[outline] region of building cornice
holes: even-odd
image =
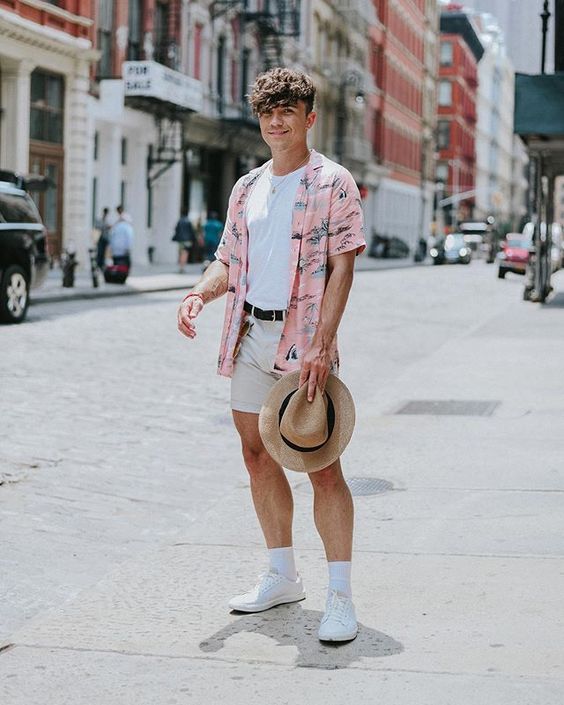
[[[21,4],[37,9],[62,19],[66,21],[86,27],[90,27],[94,24],[94,20],[91,18],[76,14],[47,2],[44,0],[20,0]]]
[[[0,35],[29,45],[74,58],[96,61],[100,53],[93,49],[91,40],[83,38],[74,37],[60,30],[38,24],[4,9],[0,9]]]

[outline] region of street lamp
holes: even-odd
[[[542,21],[542,45],[541,68],[541,74],[545,74],[546,45],[546,41],[548,28],[548,21],[551,15],[549,8],[549,4],[548,0],[545,0],[544,3],[543,11],[540,16]]]
[[[344,147],[345,127],[347,115],[346,107],[347,87],[352,86],[356,89],[355,98],[355,102],[359,105],[363,105],[365,100],[365,94],[363,88],[363,77],[361,73],[351,68],[342,75],[339,84],[339,97],[337,107],[336,138],[335,141],[335,154],[338,162],[341,163],[344,155]]]

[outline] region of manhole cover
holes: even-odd
[[[377,478],[366,478],[354,477],[346,479],[347,484],[353,496],[366,496],[380,494],[394,489],[392,482]],[[296,489],[312,494],[312,484],[308,481],[299,484]]]
[[[394,489],[391,482],[381,479],[375,478],[350,478],[346,480],[352,495],[357,496],[371,495],[380,494]]]
[[[395,414],[402,415],[434,415],[491,416],[500,403],[499,401],[479,401],[457,400],[411,400],[404,404]]]

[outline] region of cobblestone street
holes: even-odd
[[[443,705],[490,702],[500,705],[561,705],[564,689],[561,672],[564,580],[562,498],[564,490],[562,420],[563,295],[560,291],[544,308],[521,302],[522,279],[512,275],[499,282],[493,267],[476,260],[472,265],[358,272],[346,316],[340,328],[343,377],[357,404],[357,428],[343,461],[348,478],[381,478],[393,483],[393,490],[378,497],[357,497],[355,594],[362,630],[357,641],[337,651],[320,647],[314,635],[326,581],[320,544],[310,516],[311,493],[303,476],[289,474],[296,491],[296,547],[309,592],[305,605],[290,609],[312,634],[298,634],[284,607],[257,619],[230,614],[224,606],[232,590],[247,586],[263,566],[262,540],[251,508],[248,485],[228,407],[229,383],[214,373],[224,301],[210,305],[200,320],[194,343],[177,334],[175,317],[180,291],[32,306],[26,324],[0,328],[1,370],[0,514],[2,531],[0,562],[0,645],[15,645],[0,655],[0,698],[5,705],[128,703],[240,703],[295,702],[301,692],[310,703],[344,703],[353,678],[358,702],[379,694],[384,702]],[[500,402],[491,417],[394,414],[405,401],[433,400]],[[346,669],[331,681],[326,668]]]

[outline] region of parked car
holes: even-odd
[[[40,286],[48,273],[48,261],[46,245],[46,231],[36,206],[26,189],[32,187],[36,190],[48,187],[48,182],[39,177],[25,178],[10,171],[0,170],[0,321],[10,323],[21,323],[25,318],[29,303],[30,289]]]
[[[527,235],[519,233],[508,233],[505,240],[501,244],[501,251],[497,254],[498,266],[498,278],[504,278],[507,272],[511,272],[519,274],[524,274],[529,260],[532,243],[532,239]]]
[[[464,222],[459,224],[459,231],[463,234],[466,245],[479,257],[484,247],[485,240],[488,230],[488,224],[484,222]]]
[[[429,250],[434,264],[454,263],[469,264],[472,258],[472,251],[465,241],[465,236],[461,233],[454,233],[448,235],[444,241],[435,245]]]

